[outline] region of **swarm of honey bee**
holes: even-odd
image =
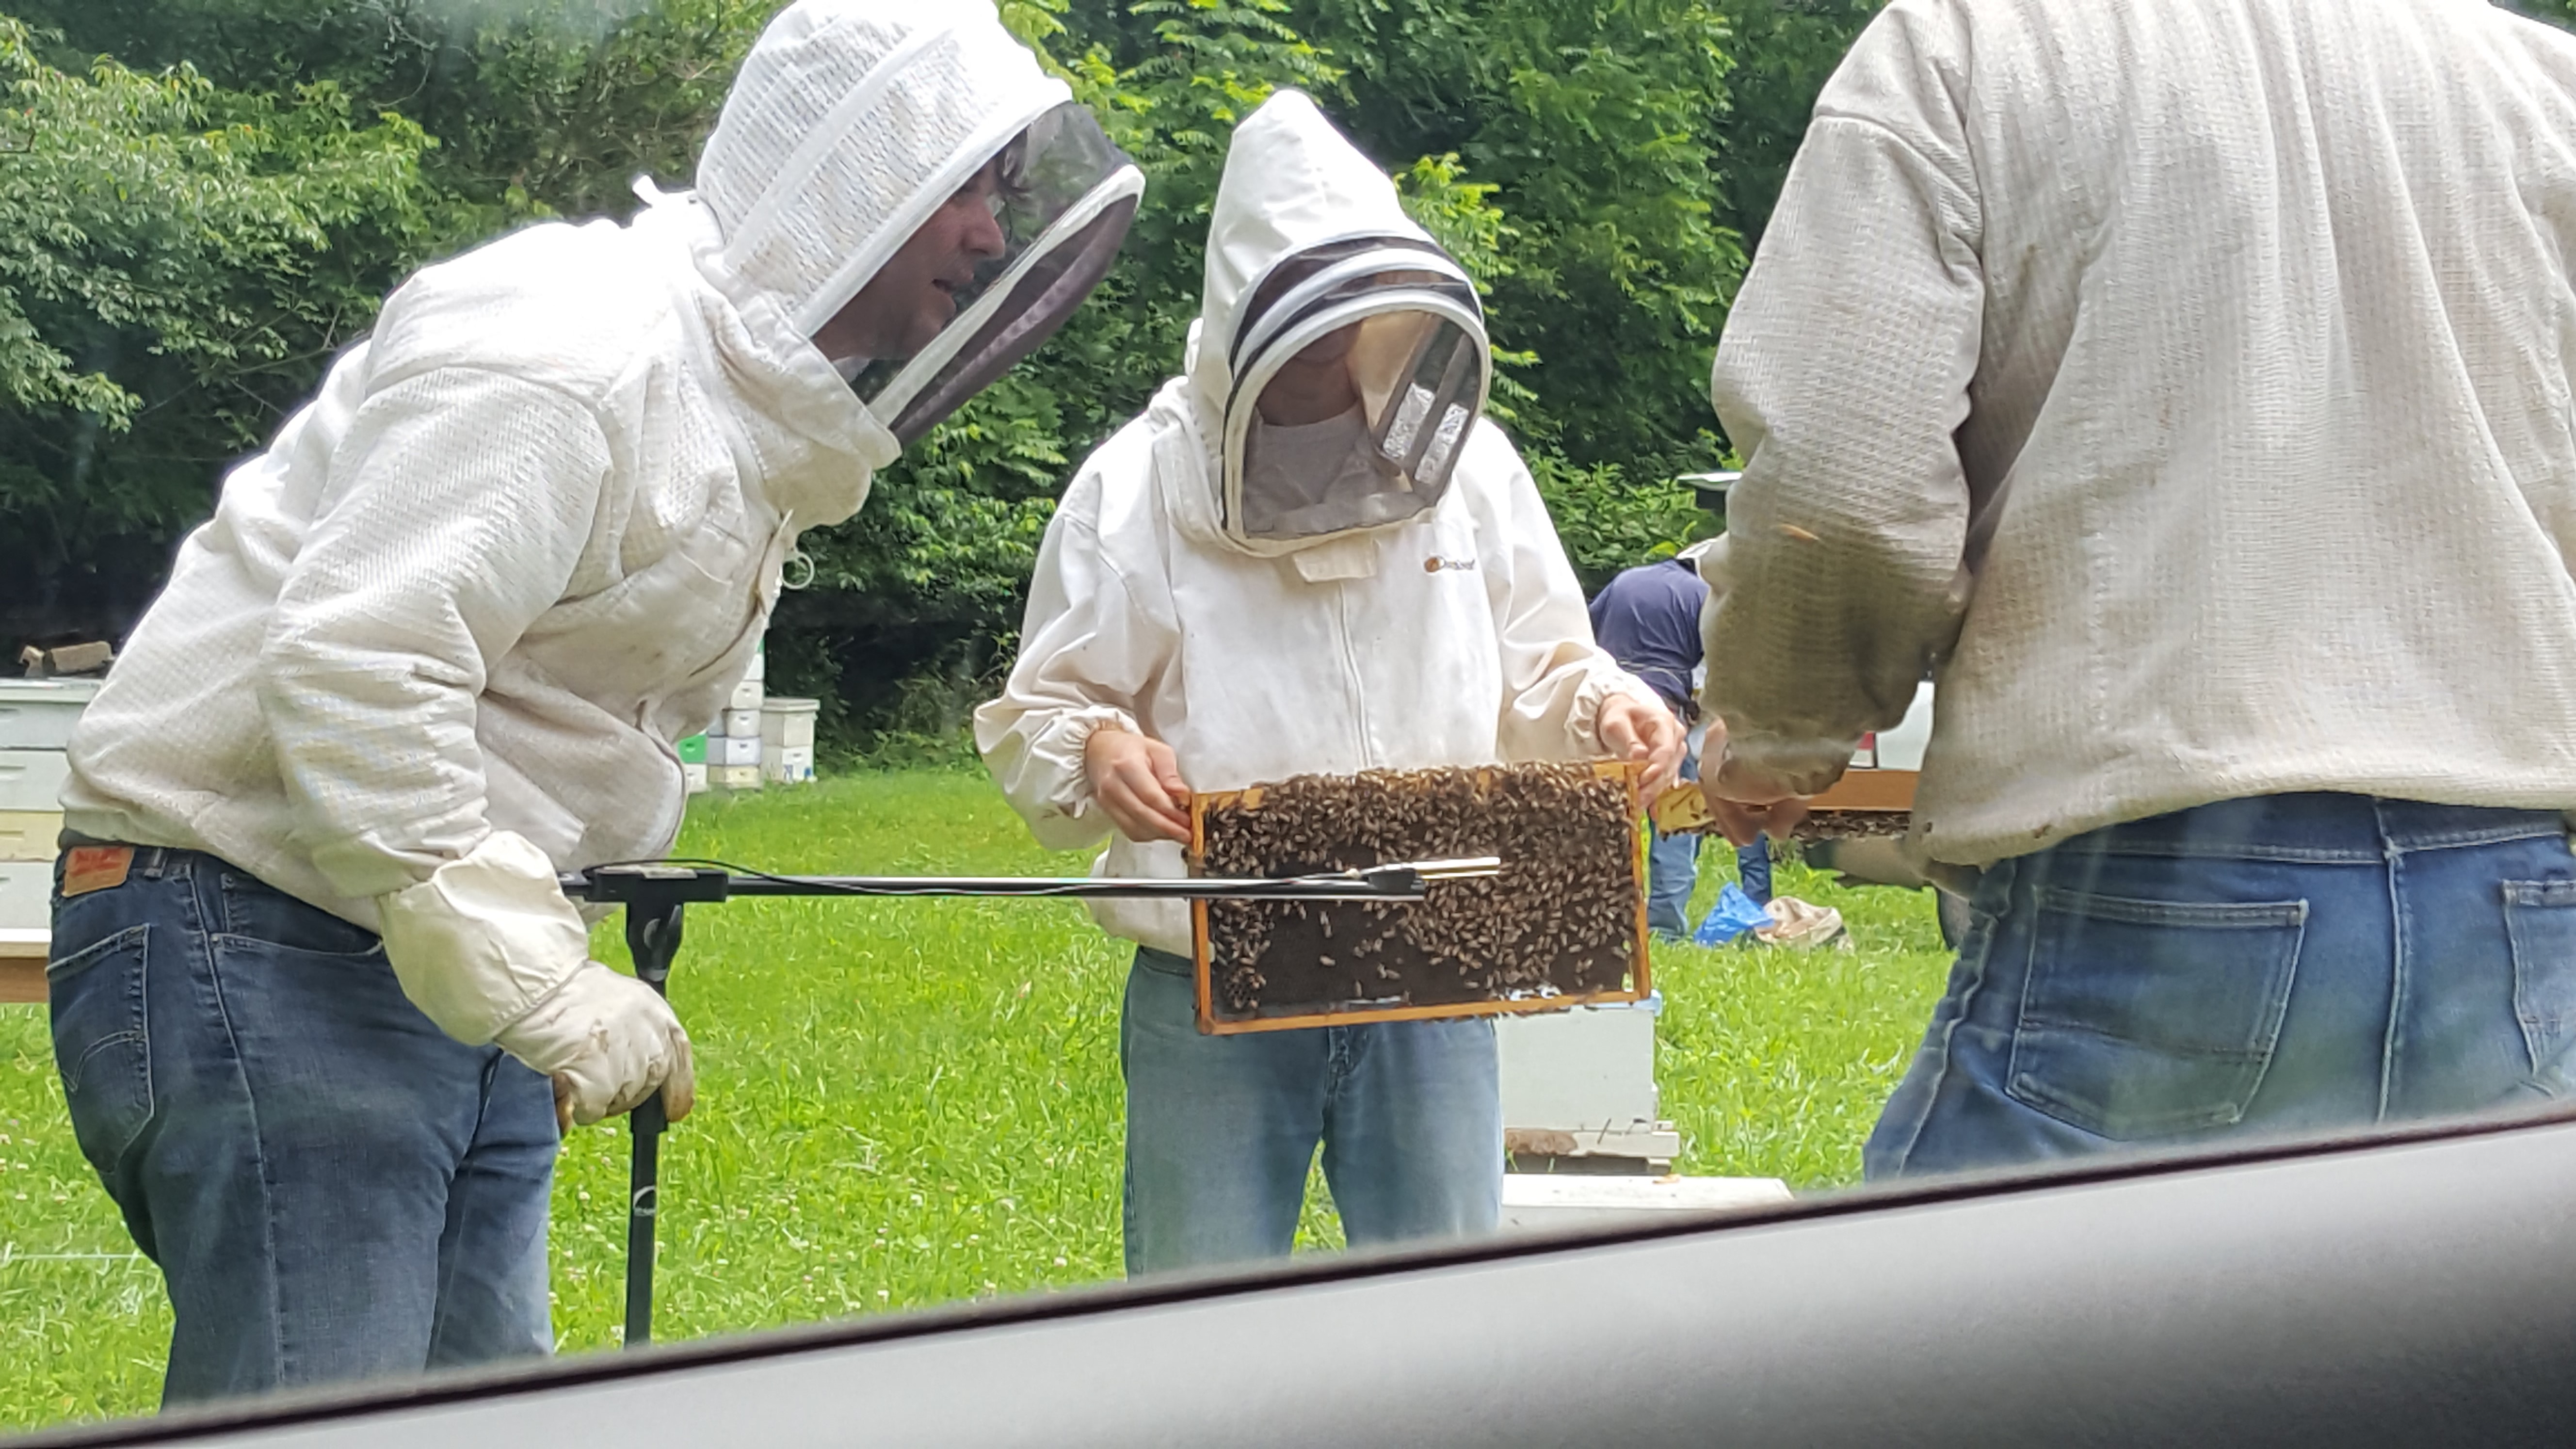
[[[1419,860],[1495,855],[1503,867],[1494,877],[1431,883],[1421,903],[1217,901],[1207,907],[1211,985],[1218,1014],[1235,1019],[1385,1005],[1426,1005],[1614,991],[1626,986],[1638,945],[1640,897],[1635,803],[1626,781],[1583,765],[1542,764],[1297,777],[1212,804],[1205,812],[1202,871],[1208,875],[1272,877]]]
[[[1801,843],[1811,843],[1822,840],[1897,837],[1907,834],[1910,824],[1910,813],[1902,811],[1864,811],[1829,809],[1812,812],[1794,827],[1792,838]]]

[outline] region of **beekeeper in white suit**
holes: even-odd
[[[535,226],[412,277],[265,453],[237,467],[77,733],[54,920],[53,1031],[77,1139],[167,1281],[176,1316],[167,1396],[187,1399],[547,1351],[546,1207],[559,1121],[591,1123],[660,1092],[673,1119],[691,1105],[689,1039],[658,996],[588,958],[584,920],[556,886],[557,871],[666,852],[684,804],[674,741],[707,721],[745,670],[799,531],[847,519],[897,452],[1050,333],[1102,275],[1132,215],[1142,179],[982,0],[801,0],[774,19],[746,60],[701,159],[694,195],[659,196],[632,223]]]
[[[1594,647],[1583,598],[1527,471],[1500,430],[1479,419],[1490,372],[1486,335],[1471,279],[1401,212],[1393,186],[1300,93],[1279,93],[1237,129],[1213,210],[1203,305],[1183,375],[1084,464],[1049,524],[1007,693],[977,713],[978,743],[1009,798],[1050,848],[1110,843],[1099,868],[1114,875],[1184,876],[1188,787],[1218,791],[1300,774],[1621,755],[1669,779],[1683,747],[1679,727],[1653,694]],[[1351,1243],[1489,1231],[1498,1219],[1502,1142],[1493,1029],[1484,1019],[1363,1025],[1217,1037],[1195,1030],[1186,910],[1171,903],[1102,903],[1103,927],[1140,944],[1123,1007],[1122,1060],[1127,1085],[1126,1262],[1133,1273],[1288,1253],[1316,1143]]]

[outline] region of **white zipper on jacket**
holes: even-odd
[[[1337,605],[1335,613],[1339,649],[1352,702],[1350,714],[1357,732],[1358,754],[1361,770],[1376,768],[1379,763],[1374,750],[1374,735],[1367,704],[1367,694],[1352,640],[1352,632],[1349,622],[1350,593],[1347,581],[1337,580],[1333,582]]]

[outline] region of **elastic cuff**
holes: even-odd
[[[1779,734],[1739,734],[1729,727],[1722,757],[1717,761],[1702,760],[1702,778],[1715,778],[1725,761],[1732,760],[1750,773],[1801,796],[1813,796],[1829,788],[1846,772],[1861,737],[1856,735],[1840,740],[1824,740],[1811,735],[1792,737]]]
[[[561,989],[588,961],[588,927],[559,887],[551,861],[525,838],[506,831],[493,833],[464,858],[441,866],[426,882],[377,898],[388,959],[405,994],[445,1033],[470,1045],[485,1045]]]
[[[1143,737],[1145,733],[1132,714],[1109,706],[1096,706],[1064,714],[1049,732],[1061,736],[1071,768],[1066,773],[1066,787],[1051,802],[1065,819],[1078,820],[1086,818],[1095,803],[1088,779],[1087,748],[1091,736],[1110,727]]]
[[[1608,753],[1608,748],[1599,736],[1598,720],[1601,709],[1613,696],[1624,696],[1659,710],[1669,711],[1669,707],[1651,687],[1624,670],[1596,671],[1579,686],[1568,719],[1568,731],[1575,757]]]

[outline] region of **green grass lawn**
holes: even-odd
[[[697,1045],[699,1108],[665,1143],[657,1336],[674,1338],[1091,1282],[1119,1273],[1117,1010],[1127,957],[1073,905],[987,901],[746,901],[693,911],[671,990]],[[1855,1182],[1861,1141],[1911,1049],[1947,966],[1927,896],[1839,889],[1800,867],[1781,868],[1779,889],[1844,911],[1860,950],[1812,954],[1658,947],[1656,979],[1667,999],[1657,1060],[1665,1110],[1686,1136],[1685,1173],[1780,1176],[1805,1189]],[[139,1258],[71,1140],[40,1008],[0,1008],[0,1429],[148,1410],[155,1403],[169,1315],[154,1268]],[[980,774],[921,771],[847,777],[795,792],[699,803],[681,849],[776,870],[855,873],[1080,873],[1087,860],[1042,852]],[[556,1324],[565,1351],[611,1346],[621,1317],[626,1133],[591,1127],[567,1141],[557,1182],[554,1231]],[[1318,1186],[1302,1238],[1309,1247],[1338,1241]],[[1732,870],[1730,853],[1710,850],[1702,906]],[[602,959],[624,962],[612,925],[598,937]]]

